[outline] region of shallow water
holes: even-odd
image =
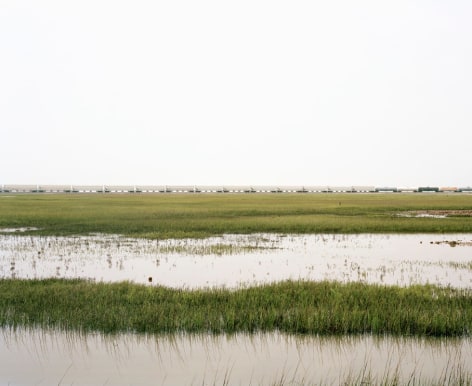
[[[344,381],[370,377],[374,384],[389,377],[398,376],[400,380],[419,379],[428,381],[446,379],[457,372],[470,377],[472,373],[472,341],[468,339],[421,339],[362,336],[356,337],[328,338],[304,336],[293,336],[276,333],[248,335],[244,334],[215,336],[180,334],[176,335],[150,336],[127,334],[114,335],[88,334],[35,329],[5,329],[0,329],[0,380],[2,384],[19,385],[43,384],[122,385],[193,385],[212,384],[247,385],[270,385],[281,380],[283,384],[311,384],[315,383],[338,384]]]
[[[36,227],[20,227],[18,228],[0,228],[0,232],[5,233],[20,233],[30,231],[36,231],[40,229]]]
[[[335,280],[343,282],[360,281],[368,283],[394,284],[403,286],[428,283],[459,288],[472,288],[472,234],[437,235],[433,234],[393,235],[364,234],[360,235],[257,235],[229,235],[199,240],[188,239],[162,241],[126,238],[118,236],[93,235],[85,237],[49,237],[14,235],[0,235],[0,278],[43,278],[50,277],[73,278],[86,278],[107,282],[127,280],[151,285],[160,284],[165,286],[194,288],[201,287],[252,285],[289,279],[324,280]]]
[[[21,385],[39,384],[136,385],[199,385],[228,384],[233,385],[311,384],[315,383],[332,384],[350,383],[371,377],[371,385],[396,375],[402,380],[413,379],[439,383],[458,373],[472,378],[472,342],[470,338],[454,339],[420,339],[364,336],[335,338],[287,335],[278,333],[221,335],[217,336],[184,334],[151,336],[130,334],[104,335],[37,329],[16,329],[2,328],[0,332],[0,384]],[[33,278],[58,277],[115,281],[128,280],[149,285],[160,284],[173,287],[237,286],[250,285],[287,279],[332,280],[407,285],[418,283],[430,283],[461,288],[472,288],[472,234],[440,235],[246,235],[229,235],[200,240],[178,240],[156,241],[99,235],[83,237],[43,237],[12,234],[0,236],[0,277]]]

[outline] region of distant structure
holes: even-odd
[[[386,187],[364,186],[230,186],[226,185],[222,186],[192,185],[145,185],[139,186],[117,185],[0,185],[0,193],[67,193],[71,194],[88,193],[131,193],[135,194],[142,193],[195,193],[290,193],[403,193],[472,193],[472,187],[441,187],[431,186],[409,187]]]

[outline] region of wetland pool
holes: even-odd
[[[275,234],[229,235],[204,239],[154,240],[127,238],[115,235],[95,235],[75,237],[32,236],[12,234],[0,235],[0,278],[38,279],[50,277],[91,279],[97,281],[113,282],[126,280],[147,285],[162,285],[175,288],[232,287],[248,286],[290,279],[317,280],[333,280],[343,282],[357,281],[390,285],[432,284],[462,288],[472,288],[472,234],[369,234],[347,235],[324,234],[312,235],[279,235]]]
[[[377,384],[382,381],[396,379],[401,384],[454,384],[460,377],[472,377],[472,341],[468,339],[427,339],[360,336],[334,337],[300,336],[286,335],[278,333],[221,335],[193,335],[189,334],[149,335],[121,334],[117,335],[89,334],[36,329],[16,329],[2,328],[0,332],[0,384],[11,385],[54,384],[61,385],[294,385],[319,384],[333,385],[342,384]]]
[[[50,384],[67,385],[235,385],[376,384],[389,379],[398,379],[399,383],[422,384],[454,384],[461,376],[472,382],[472,341],[471,337],[431,339],[426,338],[357,336],[329,337],[285,335],[279,332],[229,335],[189,334],[141,335],[129,333],[112,335],[29,328],[4,328],[0,329],[0,385]],[[71,237],[37,236],[6,232],[0,236],[0,278],[80,278],[109,282],[126,280],[147,285],[161,285],[177,288],[223,287],[234,288],[290,279],[352,281],[404,286],[427,283],[458,288],[472,288],[472,234],[437,234],[287,235],[267,234],[245,235],[228,235],[204,239],[154,240],[128,238],[116,235],[95,235]]]

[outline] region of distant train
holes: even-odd
[[[396,187],[388,186],[384,187],[366,186],[195,186],[171,186],[167,185],[145,186],[127,186],[123,185],[117,186],[94,186],[90,185],[80,186],[49,185],[45,186],[37,185],[0,185],[0,193],[108,193],[472,193],[472,187],[444,187],[430,186],[408,187]]]

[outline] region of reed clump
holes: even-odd
[[[472,294],[467,291],[432,286],[392,287],[359,283],[351,283],[290,281],[234,290],[226,289],[202,289],[196,290],[174,289],[158,286],[133,284],[129,282],[115,283],[96,283],[91,281],[58,279],[36,280],[2,279],[0,283],[0,326],[36,326],[89,331],[116,332],[130,331],[144,333],[173,332],[179,331],[221,333],[268,331],[278,331],[301,334],[338,335],[357,334],[431,336],[470,336],[472,329]]]

